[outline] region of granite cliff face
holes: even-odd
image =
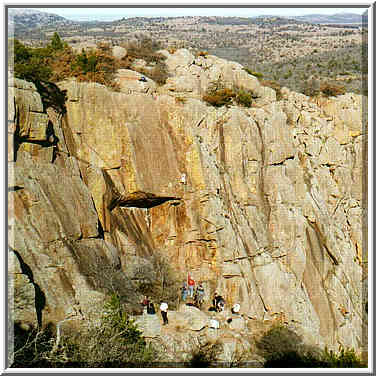
[[[101,288],[106,281],[95,280],[95,265],[116,268],[116,284],[131,278],[135,266],[145,263],[156,252],[164,253],[183,281],[189,270],[195,280],[203,281],[208,297],[218,290],[230,305],[238,301],[245,318],[259,322],[278,316],[311,343],[336,348],[339,344],[360,349],[363,343],[362,326],[364,322],[363,269],[367,260],[362,218],[366,203],[362,194],[365,188],[364,148],[367,136],[362,128],[363,98],[350,93],[339,97],[312,99],[284,88],[278,101],[273,89],[261,86],[256,78],[246,73],[240,65],[211,56],[194,57],[186,50],[179,50],[171,55],[165,52],[171,76],[164,86],[157,88],[153,83],[131,80],[122,71],[121,92],[114,92],[98,84],[68,81],[58,84],[60,90],[66,90],[66,114],[44,106],[34,85],[17,79],[10,80],[8,113],[9,215],[9,269],[11,286],[15,289],[13,320],[34,324],[69,320],[79,326],[84,318],[94,317],[104,298]],[[212,81],[219,80],[251,90],[256,97],[251,108],[235,106],[215,108],[202,101],[202,95]],[[250,334],[245,323],[233,331],[238,341],[242,341],[240,333]]]

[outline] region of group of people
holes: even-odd
[[[189,275],[187,282],[183,282],[183,285],[181,289],[181,295],[182,301],[186,301],[188,297],[192,298],[194,299],[194,303],[197,308],[201,308],[204,301],[205,291],[201,281],[195,287],[195,282]],[[208,309],[211,311],[220,312],[223,312],[226,303],[224,298],[215,291],[212,303],[212,307]],[[147,314],[155,314],[156,312],[154,304],[151,301],[148,296],[145,296],[143,301],[141,303],[144,308],[144,312],[146,311]],[[163,325],[167,325],[168,323],[167,313],[168,309],[168,305],[165,301],[160,301],[160,308],[161,314],[163,321]],[[240,310],[240,305],[237,303],[233,305],[231,310],[232,314],[238,314]]]
[[[202,304],[204,300],[205,292],[204,288],[201,282],[196,286],[195,285],[195,281],[189,275],[188,278],[187,282],[183,282],[183,286],[181,288],[181,298],[184,303],[187,299],[189,297],[194,299],[194,302],[197,307],[201,307]]]
[[[185,280],[181,288],[181,298],[184,303],[187,299],[189,297],[194,299],[194,304],[197,308],[201,308],[202,304],[203,304],[205,295],[205,291],[201,281],[198,283],[197,287],[194,280],[189,274],[186,282]],[[212,301],[213,305],[211,310],[218,312],[224,311],[225,302],[224,298],[215,291],[214,296]],[[238,303],[231,310],[238,310]]]
[[[145,296],[141,304],[144,308],[144,312],[146,309],[146,313],[150,314],[154,314],[156,313],[155,309],[154,304],[149,298],[148,296]]]
[[[147,314],[156,314],[156,311],[154,305],[151,301],[148,296],[145,296],[141,304],[144,308],[144,312],[146,311]],[[161,301],[160,304],[160,309],[163,320],[163,325],[167,325],[168,323],[167,313],[168,309],[168,304],[165,302]]]
[[[194,304],[197,308],[201,308],[202,304],[203,304],[205,295],[205,291],[201,281],[199,283],[196,287],[195,282],[191,276],[188,276],[187,281],[184,281],[181,290],[181,298],[184,303],[187,299],[189,297],[194,299]],[[224,310],[225,303],[225,299],[216,292],[215,291],[214,296],[212,301],[213,305],[211,310],[218,312],[220,312]],[[238,303],[231,310],[238,310]]]

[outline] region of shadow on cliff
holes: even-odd
[[[120,259],[110,260],[101,248],[94,248],[82,243],[65,241],[65,245],[70,251],[81,273],[91,288],[104,293],[109,296],[114,294],[118,295],[127,312],[133,314],[142,314],[143,308],[139,303],[143,295],[148,295],[154,302],[158,302],[163,299],[167,299],[171,304],[171,308],[176,306],[179,294],[180,280],[167,259],[162,256],[156,249],[153,254],[145,258],[139,258],[137,265],[128,265],[125,271],[121,264]]]
[[[65,103],[67,98],[66,94],[66,90],[60,90],[58,86],[51,82],[37,81],[33,81],[41,97],[44,109],[45,110],[50,107],[51,107],[56,111],[61,114],[66,114],[66,108]]]
[[[35,307],[37,319],[38,327],[41,328],[42,326],[42,312],[46,304],[46,298],[44,293],[38,284],[34,280],[33,272],[29,265],[26,264],[22,258],[19,252],[15,250],[9,246],[9,248],[16,256],[20,264],[21,269],[22,273],[26,275],[34,288],[35,294]]]

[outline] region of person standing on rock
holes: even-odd
[[[144,312],[144,314],[147,309],[150,301],[149,302],[148,296],[145,296],[142,302],[141,303],[142,307],[143,305]]]
[[[216,292],[214,292],[213,301],[212,299],[212,304],[215,310],[216,310],[217,304],[217,299],[218,293]]]
[[[231,310],[232,314],[239,314],[240,308],[240,304],[236,303],[237,304],[234,304]]]
[[[165,302],[161,302],[160,307],[161,313],[163,320],[163,325],[169,324],[168,323],[167,313],[168,309],[168,304]]]
[[[181,289],[181,293],[182,301],[184,301],[185,302],[188,295],[188,289],[187,282],[184,282],[182,287]]]
[[[188,282],[189,294],[192,299],[194,295],[194,293],[195,281],[193,280],[189,274],[188,275]]]
[[[221,312],[224,308],[225,302],[222,296],[220,296],[216,291],[214,294],[213,303],[214,308],[215,306],[215,311],[217,312]]]
[[[196,303],[198,308],[200,308],[202,305],[204,300],[205,290],[204,292],[204,287],[202,286],[202,282],[200,281],[196,289]]]
[[[155,313],[155,308],[153,302],[149,302],[148,306],[147,307],[147,313],[150,314],[155,314],[156,312]]]
[[[218,301],[217,308],[218,306],[218,312],[222,312],[224,309],[225,304],[225,300],[221,297],[220,298]]]

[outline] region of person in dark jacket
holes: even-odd
[[[225,304],[225,301],[221,296],[219,300],[218,299],[217,308],[217,312],[222,312],[224,308]]]
[[[184,301],[185,302],[188,295],[188,287],[186,282],[184,282],[182,287],[181,290],[181,295],[182,301]]]
[[[156,313],[155,308],[153,302],[149,302],[148,306],[147,307],[147,313],[150,314],[154,314]]]
[[[222,296],[221,296],[216,292],[215,292],[213,300],[213,305],[215,308],[216,312],[219,312],[223,310],[225,303],[225,301]]]
[[[195,305],[199,308],[201,307],[204,301],[204,296],[205,294],[204,287],[203,287],[201,282],[199,282],[199,284],[196,289],[195,294]]]

